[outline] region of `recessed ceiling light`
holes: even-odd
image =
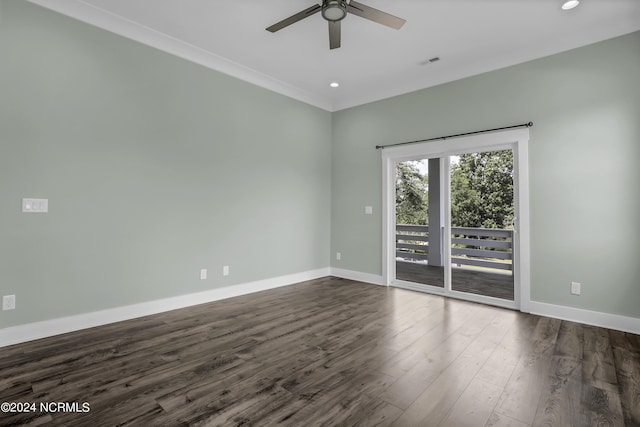
[[[339,83],[337,82],[331,82],[330,85],[330,87],[335,88],[339,87]]]
[[[567,0],[561,5],[562,10],[569,10],[574,8],[578,6],[580,2],[578,1],[580,0]]]

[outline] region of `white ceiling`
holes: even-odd
[[[402,29],[394,30],[350,14],[342,23],[342,48],[329,51],[327,24],[319,13],[272,34],[264,28],[321,1],[312,0],[29,0],[35,3],[116,33],[330,111],[334,111],[408,92],[519,63],[640,30],[640,0],[583,0],[577,9],[561,11],[561,0],[358,0],[365,4],[408,20]],[[423,61],[436,56],[442,58],[439,62],[421,65]],[[335,89],[328,86],[331,81],[339,81],[340,87]]]

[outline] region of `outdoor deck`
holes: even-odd
[[[492,273],[459,268],[452,268],[452,290],[488,296],[513,301],[514,295],[513,276],[508,274]],[[443,267],[432,266],[420,263],[412,262],[396,261],[396,277],[397,279],[440,287],[444,287],[444,271]]]
[[[514,288],[512,271],[513,247],[513,230],[463,227],[451,227],[451,236],[452,290],[514,301]],[[396,278],[414,283],[425,284],[444,288],[443,250],[443,230],[436,228],[433,233],[429,233],[429,225],[396,224]]]

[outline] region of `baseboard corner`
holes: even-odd
[[[332,267],[330,269],[330,274],[333,276],[346,279],[353,280],[376,285],[385,286],[382,275],[378,275],[356,271]]]

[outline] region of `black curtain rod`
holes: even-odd
[[[432,138],[412,141],[393,144],[385,145],[378,145],[374,148],[379,149],[385,149],[383,148],[398,146],[438,140],[444,140],[452,138],[471,135],[484,133],[497,131],[524,127],[528,128],[533,126],[533,122],[530,122],[522,124],[490,129],[483,130],[451,135]]]

